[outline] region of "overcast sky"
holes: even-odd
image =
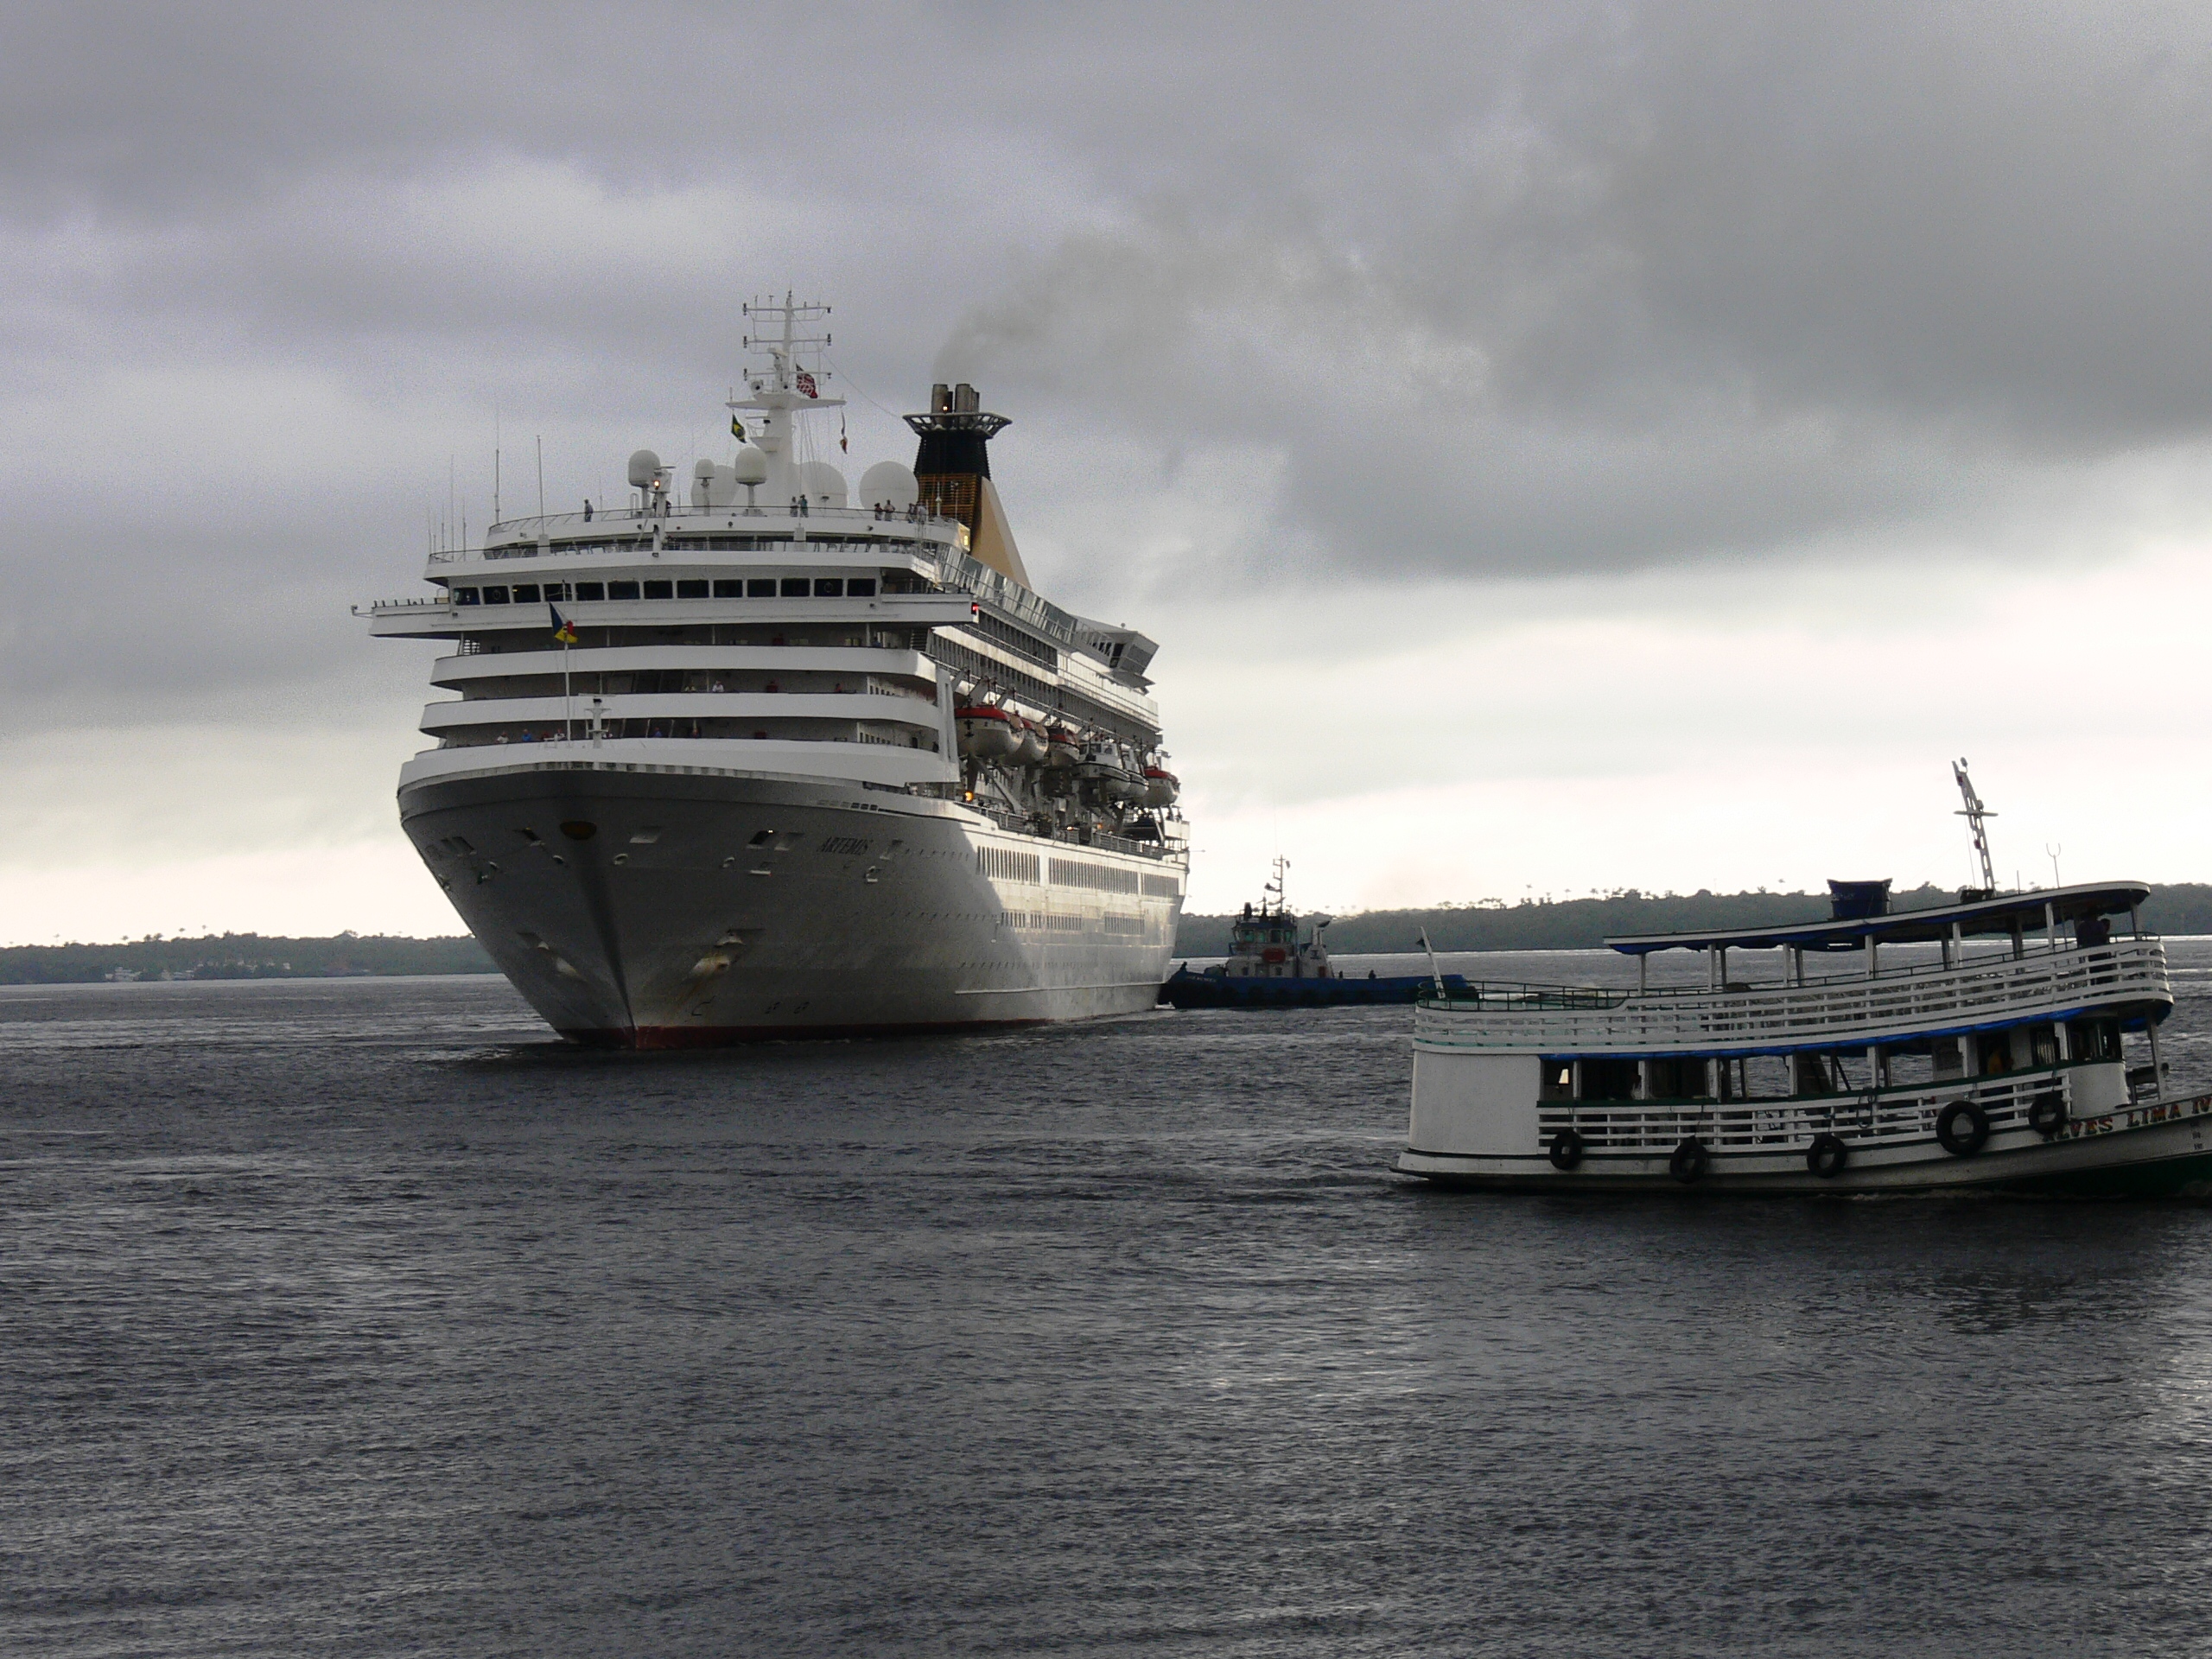
[[[2201,639],[2212,621],[2212,11],[2127,5],[1038,5],[486,7],[113,6],[78,3],[0,10],[0,462],[9,601],[0,607],[0,938],[35,942],[186,930],[453,931],[453,916],[397,831],[391,792],[424,701],[428,649],[368,639],[350,604],[419,590],[427,524],[462,496],[473,531],[489,516],[495,428],[506,507],[534,505],[538,438],[552,505],[620,490],[623,457],[648,444],[680,466],[715,446],[749,295],[789,286],[835,304],[836,389],[851,399],[852,471],[912,448],[894,416],[957,377],[1013,419],[993,462],[1029,568],[1050,598],[1160,638],[1158,691],[1195,829],[1197,909],[1252,896],[1277,848],[1294,859],[1293,899],[1337,908],[1605,889],[1805,885],[1831,875],[1967,880],[1947,760],[1973,758],[2005,878],[2121,876],[2212,880]]]

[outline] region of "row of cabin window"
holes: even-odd
[[[564,582],[457,588],[452,591],[459,605],[683,599],[740,599],[876,596],[878,585],[875,578],[786,577],[741,579],[700,579]]]
[[[2055,1028],[2046,1022],[1956,1037],[1923,1039],[1880,1047],[1879,1075],[1869,1074],[1865,1047],[1834,1052],[1729,1057],[1710,1075],[1704,1058],[1658,1057],[1647,1061],[1649,1094],[1639,1094],[1639,1061],[1629,1058],[1587,1056],[1581,1060],[1579,1094],[1572,1060],[1546,1058],[1539,1097],[1547,1101],[1577,1099],[1593,1102],[1716,1098],[1723,1102],[1814,1096],[1860,1092],[1868,1088],[1939,1085],[2060,1065]],[[2068,1053],[2075,1063],[2113,1063],[2124,1058],[2120,1022],[2107,1017],[2066,1021]],[[1967,1039],[1974,1043],[1972,1078],[1965,1071]]]

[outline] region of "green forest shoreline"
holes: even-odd
[[[1414,950],[1422,929],[1440,953],[1595,948],[1608,936],[1706,928],[1761,926],[1824,918],[1828,913],[1826,893],[1769,892],[1650,895],[1630,890],[1599,897],[1503,906],[1452,906],[1351,913],[1334,922],[1326,936],[1332,950],[1341,955],[1403,953]],[[0,946],[0,985],[52,984],[127,981],[312,978],[486,973],[495,969],[474,938],[343,935],[319,939],[226,933],[191,938],[149,937],[124,943]],[[2168,935],[2212,934],[2212,884],[2155,886],[2142,913],[2146,928]],[[1176,957],[1202,958],[1226,954],[1231,915],[1185,915],[1177,935]],[[1895,895],[1897,909],[1925,908],[1956,901],[1955,892],[1925,885]]]

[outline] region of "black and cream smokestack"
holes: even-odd
[[[981,410],[976,388],[965,382],[951,386],[940,382],[931,388],[930,413],[905,416],[920,439],[913,469],[922,501],[976,529],[980,480],[990,477],[988,441],[1010,423],[1007,417]]]
[[[942,516],[951,517],[969,527],[971,552],[977,559],[1027,587],[1029,583],[990,478],[988,441],[1011,423],[1008,418],[981,410],[976,388],[966,383],[932,385],[930,412],[904,417],[920,439],[913,468],[919,501]]]

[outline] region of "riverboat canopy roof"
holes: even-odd
[[[2043,929],[2048,914],[2062,924],[2130,912],[2149,896],[2146,884],[2131,882],[2063,887],[2000,895],[1983,901],[1866,918],[1720,931],[1608,938],[1604,943],[1617,951],[1637,956],[1670,949],[1785,948],[1826,951],[1859,950],[1871,939],[1884,944],[1936,942],[1951,937],[1955,926],[1963,937],[2003,936]]]

